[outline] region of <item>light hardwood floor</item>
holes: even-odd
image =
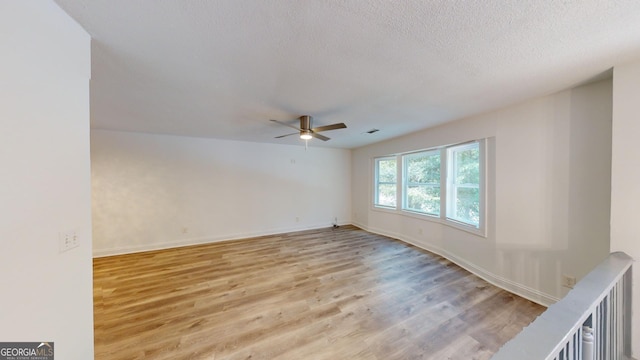
[[[542,307],[491,285],[443,258],[400,241],[369,233],[352,226],[324,229],[165,250],[94,259],[95,355],[96,360],[167,359],[488,359],[498,348],[544,311]]]

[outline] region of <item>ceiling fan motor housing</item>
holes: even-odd
[[[305,130],[310,130],[311,128],[312,121],[312,117],[308,115],[302,115],[304,116],[300,116],[300,129]]]

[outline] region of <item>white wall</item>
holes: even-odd
[[[611,251],[623,251],[636,260],[640,259],[640,223],[638,218],[640,214],[640,151],[639,147],[640,125],[640,62],[614,67],[613,91],[612,182],[611,205]],[[633,353],[635,358],[640,357],[640,265],[636,262],[633,268],[633,315],[632,319]]]
[[[92,197],[94,233],[94,252],[96,256],[247,237],[306,229],[331,226],[335,216],[340,224],[351,223],[350,170],[350,150],[315,148],[312,141],[307,151],[303,146],[294,146],[160,135],[92,130]]]
[[[550,304],[569,291],[561,286],[561,274],[569,274],[581,278],[609,254],[610,167],[611,143],[611,80],[606,80],[526,102],[494,112],[462,120],[399,138],[354,150],[352,159],[353,223],[366,229],[396,237],[443,255],[500,286],[544,304]],[[484,238],[435,222],[372,208],[372,157],[438,146],[488,137],[488,234]]]
[[[93,359],[92,255],[91,250],[89,114],[90,39],[87,33],[51,1],[2,1],[0,5],[0,240],[2,244],[0,255],[0,341],[54,341],[56,359],[77,360]],[[59,254],[58,232],[76,229],[80,242],[80,247]]]

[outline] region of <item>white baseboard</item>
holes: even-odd
[[[412,239],[404,235],[366,226],[357,222],[353,222],[354,225],[370,232],[394,238],[441,256],[449,260],[468,271],[488,282],[500,288],[544,306],[547,307],[561,299],[556,297],[497,275],[473,264],[445,250],[427,243]]]
[[[179,247],[189,246],[213,243],[265,236],[275,235],[284,233],[318,229],[330,227],[333,224],[319,224],[309,226],[271,229],[266,231],[229,234],[224,235],[172,240],[172,241],[149,244],[144,244],[104,249],[93,249],[93,257],[96,258],[119,255],[142,252],[161,250]],[[351,223],[338,223],[338,225],[348,225]]]

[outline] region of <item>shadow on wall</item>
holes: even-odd
[[[499,205],[512,207],[499,213],[513,218],[506,227],[513,230],[508,236],[496,236],[496,270],[505,277],[519,283],[558,297],[566,295],[570,288],[563,285],[566,276],[579,280],[608,256],[610,239],[609,231],[611,179],[611,100],[611,81],[604,81],[595,86],[583,86],[555,95],[552,112],[546,117],[548,123],[541,127],[532,126],[527,133],[530,138],[537,138],[539,158],[527,159],[538,168],[537,177],[521,178],[517,179],[520,186],[534,190],[543,196],[532,198],[523,205],[544,211],[527,212],[529,218],[517,218],[524,213],[517,208],[523,204],[503,201]],[[592,101],[600,98],[604,101]]]

